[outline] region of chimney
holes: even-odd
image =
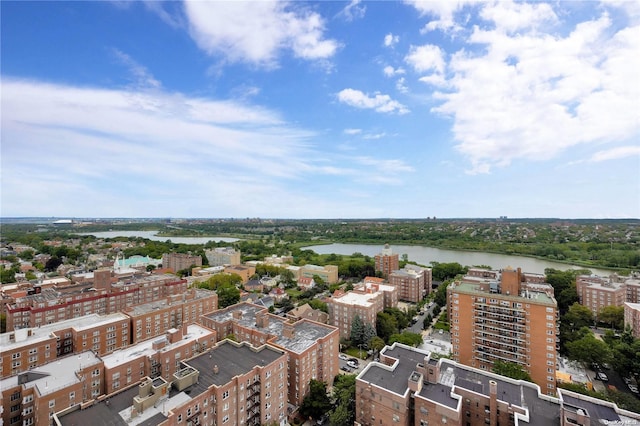
[[[489,403],[490,411],[490,426],[497,426],[497,382],[493,380],[489,380],[490,390],[490,405]]]
[[[268,326],[269,322],[268,314],[267,311],[261,311],[257,313],[256,314],[256,326],[259,328],[264,328]]]
[[[282,333],[283,337],[290,339],[293,339],[294,335],[294,324],[291,323],[287,321],[286,320],[283,324],[283,328]]]
[[[233,319],[238,320],[242,319],[242,311],[238,310],[234,310],[232,314]]]
[[[219,372],[219,368],[217,364],[216,363],[213,367],[213,372],[214,374],[218,374]]]

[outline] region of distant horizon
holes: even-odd
[[[122,216],[106,217],[57,216],[0,216],[0,221],[7,220],[18,220],[22,219],[27,220],[132,220],[155,220],[153,221],[168,220],[291,220],[310,221],[317,220],[321,221],[332,220],[357,221],[382,220],[434,221],[433,217],[347,217],[309,218],[279,217],[180,217],[157,216],[159,217],[126,217]],[[435,220],[501,220],[505,221],[512,220],[572,220],[583,221],[587,220],[600,221],[640,221],[640,218],[614,218],[564,217],[461,217],[435,217]]]

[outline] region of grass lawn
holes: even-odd
[[[349,347],[351,348],[347,348],[344,352],[352,357],[356,358],[365,359],[368,357],[366,350],[363,349],[361,353],[360,349],[356,347]],[[362,358],[359,354],[362,353]]]

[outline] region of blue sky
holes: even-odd
[[[120,217],[408,218],[487,217],[640,218],[640,3],[632,1],[582,2],[473,2],[462,0],[435,2],[220,2],[214,1],[150,2],[1,2],[1,216]]]

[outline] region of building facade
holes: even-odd
[[[205,250],[205,255],[207,259],[210,266],[241,265],[241,252],[230,247],[225,247],[223,248],[216,248],[209,250]]]
[[[416,303],[422,300],[431,292],[432,280],[432,272],[431,268],[426,268],[410,264],[408,264],[402,269],[392,271],[387,278],[390,284],[398,289],[398,299],[404,301]]]
[[[14,299],[6,305],[6,317],[7,331],[24,328],[34,328],[60,321],[81,317],[92,314],[106,315],[119,312],[129,307],[162,299],[172,295],[181,294],[187,290],[187,281],[170,274],[147,275],[113,283],[111,270],[95,270],[93,279],[90,283],[43,289],[39,292]]]
[[[194,267],[202,266],[202,260],[201,256],[182,253],[169,253],[163,255],[162,260],[162,265],[163,269],[169,269],[176,272]]]
[[[596,319],[603,308],[609,306],[622,306],[627,300],[627,288],[624,281],[609,277],[601,277],[593,275],[581,275],[576,277],[576,288],[580,304],[590,309]]]
[[[365,283],[351,291],[345,293],[339,290],[334,293],[333,297],[326,299],[329,313],[329,323],[339,329],[340,337],[350,339],[353,321],[356,315],[362,320],[363,324],[372,326],[375,330],[376,324],[377,314],[385,309],[385,300],[389,300],[392,305],[394,299],[397,306],[397,288],[381,284],[370,284]]]
[[[314,278],[315,275],[319,276],[326,284],[333,284],[338,282],[338,267],[334,265],[317,266],[315,265],[305,265],[300,267],[297,278]]]
[[[633,337],[640,339],[640,303],[633,303],[625,302],[624,307],[624,323],[625,327],[630,327],[632,332]]]
[[[555,375],[558,339],[558,315],[557,304],[550,285],[543,286],[537,282],[527,288],[524,276],[520,270],[506,269],[501,271],[493,278],[464,277],[461,281],[453,283],[447,288],[447,304],[453,349],[452,358],[460,363],[488,371],[492,370],[494,362],[503,361],[515,363],[530,375],[534,381],[549,395],[554,395],[556,390]],[[546,288],[547,292],[530,290]]]
[[[380,272],[384,278],[389,276],[391,272],[399,269],[399,258],[398,254],[394,254],[388,243],[385,245],[382,251],[374,257],[375,265],[375,272]]]
[[[248,303],[240,303],[202,316],[200,321],[205,327],[215,330],[219,340],[231,335],[238,341],[250,343],[255,346],[268,344],[287,352],[287,371],[289,387],[288,402],[295,406],[299,406],[309,390],[309,380],[314,379],[331,384],[335,376],[339,371],[338,357],[339,345],[339,333],[337,328],[305,319],[293,320],[270,314],[266,308]]]

